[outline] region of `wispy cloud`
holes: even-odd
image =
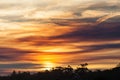
[[[4,63],[0,64],[0,69],[37,69],[44,68],[40,65],[42,64],[29,63],[11,63],[3,64]]]
[[[50,62],[53,64],[57,65],[62,64],[60,65],[70,64],[74,65],[78,63],[83,62],[99,63],[102,65],[103,58],[106,62],[103,61],[103,63],[110,64],[115,64],[115,62],[119,62],[120,42],[120,23],[119,25],[120,19],[119,11],[120,5],[119,7],[120,1],[118,0],[111,0],[107,1],[101,0],[87,0],[83,1],[79,0],[69,0],[65,1],[61,0],[39,0],[41,1],[33,0],[19,0],[21,1],[15,0],[10,1],[6,0],[1,0],[0,3],[0,56],[0,60],[4,62],[9,62],[5,64],[1,63],[0,64],[2,70],[5,66],[5,70],[2,72],[7,72],[7,69],[9,72],[9,69],[14,68],[18,69],[19,68],[23,69],[30,68],[39,68],[46,65],[47,63],[45,62]],[[22,63],[22,61],[25,62],[30,62],[28,63]],[[115,59],[115,61],[111,61],[111,59]]]
[[[22,59],[20,58],[27,54],[34,53],[36,52],[34,51],[26,50],[22,50],[14,48],[4,47],[0,47],[0,54],[1,52],[0,56],[0,60],[3,61],[16,61],[17,60],[18,61]]]

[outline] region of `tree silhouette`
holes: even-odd
[[[80,66],[75,69],[74,69],[69,65],[66,67],[61,67],[61,66],[53,68],[53,69],[42,72],[38,72],[33,74],[30,74],[30,72],[23,72],[17,71],[19,72],[13,71],[10,76],[0,76],[0,80],[120,80],[120,64],[116,64],[118,65],[114,68],[106,70],[100,70],[92,71],[87,68],[87,65],[89,64],[85,63],[84,64],[80,64]]]
[[[87,68],[85,67],[89,64],[85,63],[84,64],[80,64],[82,68]]]

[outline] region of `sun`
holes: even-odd
[[[44,70],[51,70],[54,66],[54,64],[53,63],[49,61],[45,61],[44,64]]]
[[[44,68],[40,69],[44,71],[45,70],[50,70],[54,67],[56,66],[56,60],[59,60],[59,56],[58,55],[54,55],[53,53],[53,55],[49,54],[42,54],[44,55],[39,55],[35,56],[35,59],[37,59],[39,64],[40,62],[43,66],[42,67]]]

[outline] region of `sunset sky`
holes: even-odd
[[[6,74],[12,71],[12,70],[23,71],[38,71],[42,70],[49,69],[52,67],[59,66],[65,66],[70,65],[73,67],[75,67],[82,63],[89,63],[88,68],[93,69],[105,69],[112,68],[116,66],[116,64],[120,62],[120,0],[0,0],[0,70],[0,74]]]

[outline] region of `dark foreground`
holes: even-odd
[[[51,69],[53,70],[43,72],[33,73],[35,74],[30,74],[30,72],[17,72],[17,74],[14,70],[13,73],[9,76],[2,76],[1,75],[0,80],[120,80],[120,65],[112,69],[106,70],[101,71],[101,70],[92,71],[87,68],[86,65],[87,64],[82,64],[84,65],[80,65],[82,66],[77,68],[78,69],[74,69],[70,66],[66,67],[58,67]]]

